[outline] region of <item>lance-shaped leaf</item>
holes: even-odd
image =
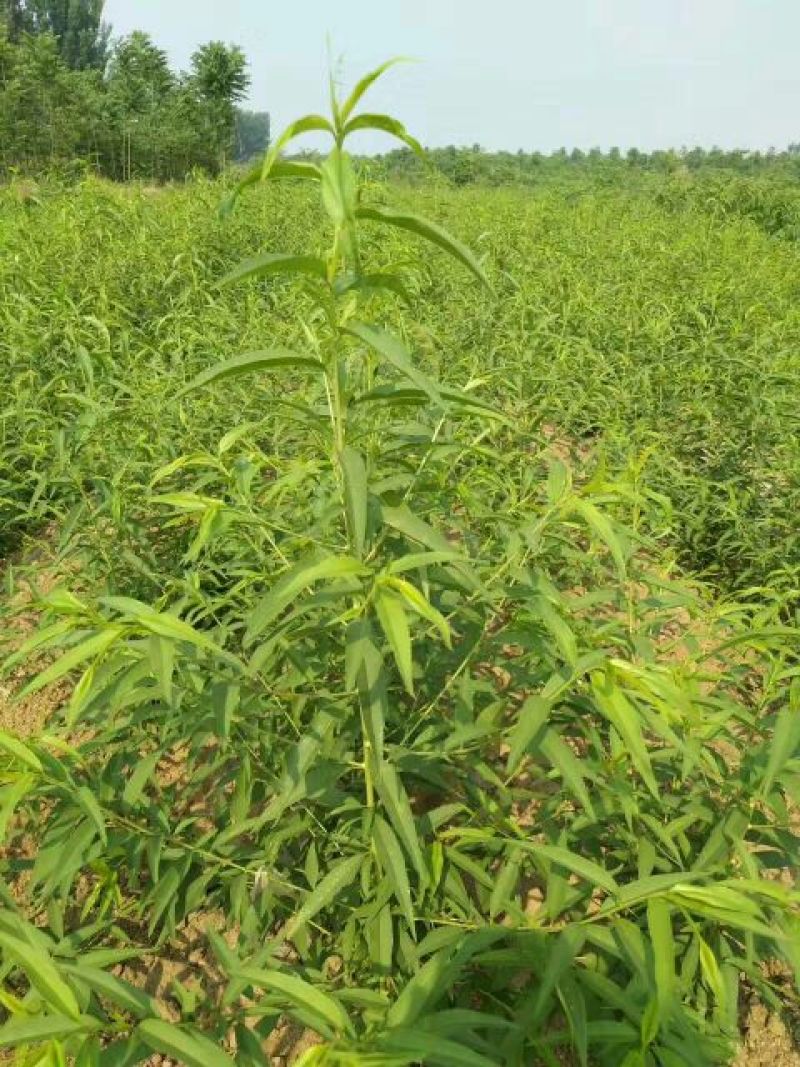
[[[414,931],[414,916],[410,885],[404,855],[394,831],[380,816],[375,816],[373,827],[373,839],[379,862],[404,915],[410,931]]]
[[[380,1046],[385,1056],[389,1057],[398,1053],[411,1058],[402,1062],[424,1063],[434,1067],[497,1067],[498,1061],[474,1050],[468,1046],[442,1036],[419,1029],[396,1029],[380,1038]]]
[[[387,639],[405,687],[410,695],[414,695],[412,650],[409,622],[403,600],[400,596],[379,584],[374,591],[374,606],[381,626]]]
[[[158,1006],[154,999],[124,980],[96,967],[87,966],[81,959],[80,964],[62,964],[63,971],[78,980],[98,994],[109,1000],[138,1018],[144,1018],[158,1015]]]
[[[101,597],[100,603],[132,620],[147,632],[170,640],[188,643],[217,656],[240,668],[242,664],[232,655],[221,648],[206,634],[197,630],[188,623],[174,615],[164,612],[159,612],[148,605],[130,597]]]
[[[413,364],[410,354],[401,340],[381,328],[355,320],[348,323],[347,332],[361,340],[385,359],[397,370],[428,395],[430,399],[440,405],[444,404],[437,385]]]
[[[94,634],[71,649],[33,679],[20,692],[19,697],[24,698],[55,682],[87,660],[99,657],[111,647],[124,633],[123,627],[113,626],[98,633]]]
[[[342,451],[340,459],[344,483],[344,498],[348,531],[355,554],[360,559],[363,555],[367,524],[368,487],[366,466],[362,454],[351,446],[346,446]]]
[[[387,577],[382,580],[384,584],[397,592],[411,609],[434,626],[439,632],[446,646],[452,649],[452,637],[449,624],[445,618],[427,599],[417,588],[404,579],[393,577]]]
[[[593,692],[599,709],[612,724],[623,740],[632,763],[640,774],[653,796],[658,797],[658,786],[653,771],[649,753],[642,729],[642,721],[638,710],[615,683],[610,673],[598,673],[592,677]]]
[[[267,176],[267,180],[272,180],[288,178],[319,181],[321,177],[319,167],[315,164],[310,162],[283,160],[278,160],[273,163]],[[234,208],[238,199],[245,190],[265,180],[263,173],[263,160],[251,168],[230,194],[223,199],[219,211],[221,219],[228,217]]]
[[[42,773],[42,764],[36,753],[16,737],[0,729],[0,751],[5,753],[37,773]]]
[[[228,359],[200,373],[177,394],[178,399],[190,392],[214,382],[246,374],[274,371],[288,367],[321,370],[323,365],[316,357],[295,352],[289,349],[280,347],[262,351],[250,352]]]
[[[289,921],[283,931],[282,936],[286,939],[291,939],[300,928],[317,914],[332,903],[355,879],[364,863],[364,855],[355,855],[342,860],[333,867],[322,880],[315,885],[299,910]]]
[[[376,205],[359,207],[356,214],[361,219],[383,223],[417,235],[441,248],[467,268],[491,292],[491,285],[481,265],[469,248],[437,224],[413,214],[396,210],[387,206]]]
[[[600,887],[612,894],[616,893],[619,887],[612,876],[603,868],[596,863],[563,847],[529,842],[525,841],[514,842],[517,848],[540,857],[579,876],[590,883]]]
[[[5,930],[0,930],[0,949],[4,958],[12,962],[21,969],[47,1006],[53,1008],[57,1012],[76,1020],[80,1018],[78,1003],[70,986],[64,981],[49,955],[30,938],[24,940]]]
[[[800,699],[791,699],[789,705],[780,711],[774,723],[767,764],[761,786],[762,795],[767,795],[790,759],[794,757],[800,745]],[[792,686],[792,694],[796,697],[800,697],[800,688]]]
[[[532,695],[526,699],[516,714],[516,722],[510,735],[506,771],[507,775],[514,775],[528,747],[539,733],[546,725],[548,717],[552,708],[552,703],[538,695]]]
[[[361,562],[350,556],[336,557],[332,556],[321,559],[317,557],[299,563],[284,574],[270,591],[256,606],[250,616],[245,636],[245,643],[250,644],[296,597],[303,590],[322,580],[346,577],[354,577],[366,574],[367,570]]]
[[[404,57],[394,57],[368,73],[357,83],[344,103],[339,110],[339,119],[341,123],[346,123],[351,114],[370,87],[390,68],[400,63],[411,61]]]
[[[324,992],[319,988],[294,975],[279,971],[266,970],[255,967],[246,966],[239,969],[235,974],[236,978],[245,980],[254,987],[264,989],[277,994],[291,1006],[298,1008],[304,1013],[317,1018],[325,1029],[331,1028],[335,1032],[343,1032],[352,1034],[352,1025],[342,1005],[330,995]]]
[[[346,688],[351,690],[357,687],[362,710],[364,728],[377,766],[382,765],[385,725],[388,715],[387,674],[381,653],[374,643],[372,629],[367,619],[359,618],[348,626],[346,636],[345,660]]]
[[[101,1028],[102,1023],[96,1018],[85,1016],[72,1018],[62,1015],[45,1015],[23,1018],[13,1018],[0,1028],[0,1048],[11,1048],[41,1044],[48,1041],[63,1040],[82,1033],[90,1033]]]
[[[381,767],[376,782],[378,793],[391,823],[399,839],[402,843],[417,872],[421,885],[426,885],[429,880],[428,873],[423,857],[420,842],[420,834],[416,824],[410,802],[401,778],[393,764],[386,762]]]
[[[647,901],[647,920],[653,954],[653,975],[655,984],[659,1023],[663,1023],[668,1017],[671,1011],[676,980],[675,971],[675,958],[676,952],[672,924],[671,908],[663,898],[654,897]]]
[[[363,113],[350,120],[345,127],[344,134],[348,136],[356,132],[364,130],[374,130],[384,132],[404,143],[420,156],[424,156],[424,151],[420,143],[412,136],[401,122],[385,114],[371,113]]]
[[[340,275],[333,284],[334,292],[338,295],[344,295],[347,291],[358,290],[366,292],[383,290],[393,292],[400,297],[407,303],[411,303],[411,297],[403,279],[400,275],[385,271],[378,271],[365,274],[348,274]]]
[[[248,278],[284,273],[299,273],[325,280],[327,276],[327,269],[323,259],[309,255],[297,255],[286,253],[267,253],[258,254],[243,261],[219,281],[220,287],[227,286]]]
[[[187,1030],[159,1019],[148,1019],[140,1024],[136,1033],[149,1048],[157,1052],[164,1053],[188,1067],[233,1067],[233,1062],[221,1047],[199,1032]]]
[[[284,147],[296,137],[306,132],[326,132],[335,137],[335,130],[329,121],[323,116],[316,114],[309,114],[290,124],[282,133],[266,154],[262,166],[261,179],[265,180],[270,177],[271,171],[278,161],[279,156]]]

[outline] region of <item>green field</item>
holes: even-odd
[[[480,253],[497,291],[494,299],[464,285],[459,269],[439,253],[414,268],[414,319],[424,324],[418,357],[454,384],[479,377],[482,396],[512,415],[522,435],[537,443],[542,423],[605,462],[613,475],[625,472],[666,499],[651,528],[690,572],[707,576],[724,588],[796,586],[800,547],[795,524],[800,498],[800,444],[796,406],[800,358],[800,250],[795,242],[772,239],[751,218],[711,218],[705,200],[675,213],[666,182],[661,196],[619,188],[568,195],[510,190],[398,190],[395,199],[432,214]],[[167,190],[126,189],[91,182],[65,193],[44,189],[32,203],[11,189],[3,194],[1,292],[3,362],[2,532],[5,543],[90,499],[92,512],[102,500],[120,515],[140,520],[143,489],[159,466],[197,448],[211,448],[230,426],[258,415],[265,433],[283,435],[287,410],[269,394],[274,382],[194,402],[192,418],[182,420],[170,394],[206,365],[233,353],[299,337],[301,302],[280,283],[221,293],[214,284],[227,268],[260,247],[302,250],[314,242],[321,215],[305,190],[280,188],[249,199],[243,211],[224,224],[215,217],[223,189],[211,183]],[[412,244],[392,237],[387,256],[415,255]]]
[[[364,182],[363,199],[434,220],[471,250],[458,259],[406,229],[359,218],[360,258],[355,262],[347,220],[333,232],[314,184],[275,181],[245,191],[231,216],[218,214],[230,178],[159,188],[101,182],[12,184],[0,190],[0,549],[4,562],[3,632],[10,684],[27,700],[58,687],[46,720],[0,736],[0,820],[4,833],[0,933],[4,1045],[80,1057],[80,1065],[144,1063],[155,1049],[189,1065],[264,1065],[269,1036],[284,1018],[322,1039],[303,1064],[475,1066],[573,1063],[651,1067],[726,1064],[734,1053],[745,994],[791,1014],[800,964],[800,899],[786,875],[796,862],[800,761],[797,612],[800,565],[800,246],[792,229],[796,194],[791,185],[654,176],[531,188]],[[307,257],[225,285],[219,280],[259,251]],[[267,351],[251,373],[183,388],[233,356]],[[142,975],[158,960],[186,962],[177,985],[143,991]],[[350,176],[338,172],[325,206],[347,202]],[[19,625],[20,596],[43,630]]]

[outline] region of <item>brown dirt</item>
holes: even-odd
[[[761,1004],[755,1004],[750,1009],[743,1028],[743,1043],[739,1053],[733,1062],[732,1067],[800,1067],[800,1051],[785,1022],[777,1016],[772,1014]]]
[[[68,700],[70,693],[69,681],[65,680],[21,700],[13,698],[23,680],[33,672],[28,664],[18,668],[6,677],[0,678],[0,727],[23,738],[32,736],[42,731],[50,715]],[[5,618],[0,615],[0,662],[18,648],[35,630],[40,620],[30,606],[34,597],[33,589],[27,580],[21,579],[15,594],[6,605]],[[46,561],[46,547],[37,554],[43,561],[36,579],[38,593],[46,595],[59,584],[60,576]]]

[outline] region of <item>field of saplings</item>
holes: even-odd
[[[0,1057],[29,1067],[266,1066],[429,1067],[711,1067],[733,1061],[749,1002],[793,1019],[800,973],[800,897],[792,881],[800,843],[800,668],[797,621],[800,554],[800,246],[791,225],[771,226],[774,203],[791,218],[793,190],[680,176],[534,189],[384,181],[348,153],[349,134],[373,126],[417,146],[399,122],[364,111],[365,82],[325,120],[315,116],[288,129],[330,132],[330,155],[298,158],[284,137],[237,188],[231,176],[162,188],[101,182],[15,181],[0,190],[0,932]]]

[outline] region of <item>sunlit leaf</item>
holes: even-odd
[[[200,373],[178,393],[178,398],[214,382],[247,374],[270,372],[288,367],[321,370],[322,363],[314,357],[295,352],[284,348],[275,348],[262,351],[246,353],[226,360]]]
[[[463,265],[491,292],[491,286],[482,267],[474,255],[465,245],[449,234],[443,228],[432,222],[415,215],[393,209],[387,206],[359,206],[356,216],[361,219],[383,223],[417,235],[438,246]]]

